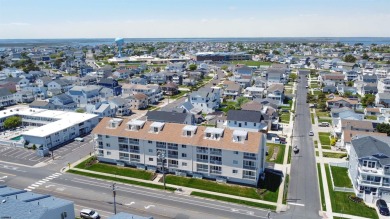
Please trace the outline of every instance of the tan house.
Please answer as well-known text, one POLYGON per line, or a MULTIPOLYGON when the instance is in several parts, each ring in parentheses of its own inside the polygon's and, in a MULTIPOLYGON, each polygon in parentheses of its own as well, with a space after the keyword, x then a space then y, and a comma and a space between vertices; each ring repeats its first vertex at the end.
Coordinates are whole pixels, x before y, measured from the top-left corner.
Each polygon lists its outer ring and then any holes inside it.
POLYGON ((361 104, 356 100, 352 100, 347 98, 340 97, 336 97, 330 100, 327 100, 326 104, 328 108, 332 109, 333 108, 338 108, 347 107, 353 109, 355 109, 360 108, 361 104))
POLYGON ((148 107, 148 96, 142 93, 138 93, 128 97, 127 99, 129 99, 130 109, 136 109, 136 110, 140 109, 144 109, 148 107))

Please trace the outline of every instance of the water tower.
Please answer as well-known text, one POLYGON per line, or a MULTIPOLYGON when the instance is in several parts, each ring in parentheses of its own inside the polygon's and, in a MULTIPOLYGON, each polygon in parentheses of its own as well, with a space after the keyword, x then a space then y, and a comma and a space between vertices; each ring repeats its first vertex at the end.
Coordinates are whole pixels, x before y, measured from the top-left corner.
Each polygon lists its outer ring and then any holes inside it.
POLYGON ((122 38, 116 38, 115 41, 116 46, 117 44, 118 50, 118 56, 119 58, 123 55, 121 55, 121 50, 124 43, 124 39, 122 38))

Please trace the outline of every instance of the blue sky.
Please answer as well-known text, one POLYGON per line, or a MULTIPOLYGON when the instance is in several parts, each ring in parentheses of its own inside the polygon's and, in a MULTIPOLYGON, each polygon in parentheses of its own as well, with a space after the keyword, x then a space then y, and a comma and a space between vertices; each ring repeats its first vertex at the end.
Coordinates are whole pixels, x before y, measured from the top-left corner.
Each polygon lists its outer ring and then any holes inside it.
POLYGON ((32 0, 0 0, 0 38, 4 39, 21 38, 73 38, 136 37, 301 37, 316 37, 327 36, 331 37, 364 36, 390 37, 390 29, 388 25, 390 18, 390 0, 198 0, 194 1, 182 0, 32 0))

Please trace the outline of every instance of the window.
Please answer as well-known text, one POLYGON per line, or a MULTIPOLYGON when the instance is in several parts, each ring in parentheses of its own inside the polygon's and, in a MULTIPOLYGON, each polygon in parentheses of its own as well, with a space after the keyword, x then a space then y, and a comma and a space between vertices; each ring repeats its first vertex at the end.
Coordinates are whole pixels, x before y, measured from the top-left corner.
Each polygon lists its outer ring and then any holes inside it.
POLYGON ((234 121, 234 124, 237 125, 237 121, 234 121))
POLYGON ((107 135, 105 137, 107 138, 111 137, 107 135))
POLYGON ((239 152, 237 151, 232 152, 237 155, 239 152))
POLYGON ((153 149, 149 149, 148 151, 149 153, 153 153, 153 149))
POLYGON ((110 144, 108 143, 106 143, 106 147, 110 147, 110 144))
POLYGON ((182 145, 182 148, 186 148, 186 145, 182 145))
POLYGON ((149 158, 149 161, 153 161, 153 158, 149 158))
POLYGON ((233 160, 233 164, 238 164, 238 161, 237 160, 233 160))
POLYGON ((247 122, 245 122, 245 125, 247 125, 247 122))
POLYGON ((187 163, 186 162, 182 162, 182 166, 187 166, 187 163))
POLYGON ((376 162, 374 161, 369 161, 365 160, 364 162, 363 160, 363 166, 370 168, 375 168, 376 164, 376 162))
POLYGON ((152 141, 148 141, 149 145, 150 144, 154 143, 152 141))
POLYGON ((109 151, 106 152, 107 155, 111 155, 111 152, 109 151))
POLYGON ((182 153, 182 157, 187 157, 187 154, 186 153, 182 153))
POLYGON ((238 172, 238 170, 234 169, 232 171, 233 174, 237 174, 238 172))
POLYGON ((256 126, 256 123, 254 123, 254 126, 256 126))

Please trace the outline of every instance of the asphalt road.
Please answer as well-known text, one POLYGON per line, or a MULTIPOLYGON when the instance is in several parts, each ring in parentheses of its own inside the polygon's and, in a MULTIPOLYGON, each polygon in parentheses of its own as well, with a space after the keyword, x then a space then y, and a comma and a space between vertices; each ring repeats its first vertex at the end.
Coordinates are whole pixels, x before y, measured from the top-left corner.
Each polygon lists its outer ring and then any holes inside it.
MULTIPOLYGON (((122 184, 117 183, 117 212, 127 212, 140 215, 151 216, 157 219, 174 218, 180 219, 229 218, 267 218, 267 211, 249 207, 198 198, 180 194, 122 184)), ((104 219, 113 214, 113 201, 112 192, 110 187, 111 183, 103 180, 98 180, 76 175, 51 171, 45 168, 33 168, 25 167, 9 164, 5 165, 0 163, 0 184, 3 184, 20 189, 27 189, 37 193, 48 194, 74 201, 77 214, 83 208, 91 208, 96 210, 102 214, 104 219)))
POLYGON ((307 90, 304 86, 308 85, 305 75, 302 75, 299 84, 298 82, 296 99, 297 103, 296 114, 293 131, 293 145, 297 145, 299 149, 299 154, 292 154, 290 174, 290 179, 288 192, 288 196, 289 209, 284 218, 320 218, 319 214, 320 208, 320 203, 318 183, 316 168, 315 153, 312 136, 310 138, 309 133, 312 129, 311 119, 308 102, 306 104, 307 94, 307 90))

